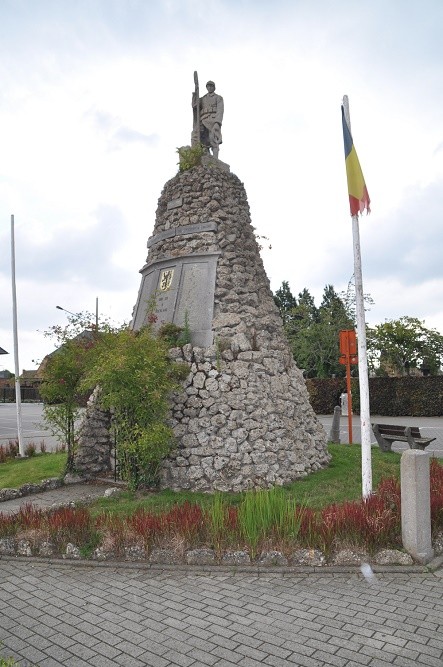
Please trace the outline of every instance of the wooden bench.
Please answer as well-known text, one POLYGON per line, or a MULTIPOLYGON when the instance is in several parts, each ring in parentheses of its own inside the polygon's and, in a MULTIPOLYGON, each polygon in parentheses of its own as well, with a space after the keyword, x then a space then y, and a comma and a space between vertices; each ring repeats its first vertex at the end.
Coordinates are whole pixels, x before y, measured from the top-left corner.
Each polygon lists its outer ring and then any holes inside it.
POLYGON ((372 424, 373 431, 380 448, 384 452, 391 451, 392 442, 397 441, 408 442, 410 449, 419 449, 424 450, 426 446, 437 438, 426 438, 421 436, 419 428, 409 426, 381 424, 372 424))

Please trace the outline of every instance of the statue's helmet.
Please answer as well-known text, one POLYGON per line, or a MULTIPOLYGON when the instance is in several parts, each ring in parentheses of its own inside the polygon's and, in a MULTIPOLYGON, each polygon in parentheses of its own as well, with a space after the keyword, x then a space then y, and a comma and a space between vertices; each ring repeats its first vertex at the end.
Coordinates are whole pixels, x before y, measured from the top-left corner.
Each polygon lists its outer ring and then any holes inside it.
POLYGON ((210 82, 209 80, 206 84, 206 88, 207 87, 210 85, 214 86, 215 89, 215 84, 214 82, 210 80, 210 82))

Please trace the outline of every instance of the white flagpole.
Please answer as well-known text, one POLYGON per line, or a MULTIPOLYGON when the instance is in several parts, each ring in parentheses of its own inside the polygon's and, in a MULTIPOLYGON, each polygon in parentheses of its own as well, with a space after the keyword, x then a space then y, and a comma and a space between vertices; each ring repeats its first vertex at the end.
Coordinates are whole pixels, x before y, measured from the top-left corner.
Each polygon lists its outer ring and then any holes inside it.
MULTIPOLYGON (((358 362, 360 397, 361 452, 362 472, 362 493, 363 499, 367 499, 372 493, 371 437, 369 391, 366 334, 361 254, 358 215, 352 215, 353 246, 354 252, 354 267, 356 302, 357 335, 358 339, 358 362)), ((344 95, 343 104, 346 123, 351 132, 348 96, 344 95)))
POLYGON ((19 456, 24 457, 25 455, 22 428, 21 401, 21 393, 19 371, 18 342, 17 313, 16 285, 15 282, 15 251, 14 228, 14 215, 11 215, 11 264, 12 286, 13 314, 14 357, 15 369, 15 391, 17 418, 17 428, 19 447, 19 456))

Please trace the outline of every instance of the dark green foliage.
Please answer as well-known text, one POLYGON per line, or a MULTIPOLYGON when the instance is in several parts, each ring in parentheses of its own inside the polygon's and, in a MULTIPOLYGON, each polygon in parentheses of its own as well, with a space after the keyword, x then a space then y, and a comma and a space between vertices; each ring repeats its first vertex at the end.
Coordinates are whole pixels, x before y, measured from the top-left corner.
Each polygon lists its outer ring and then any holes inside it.
MULTIPOLYGON (((388 378, 379 377, 369 378, 370 410, 372 415, 397 416, 441 416, 443 412, 443 376, 427 377, 406 377, 388 378)), ((313 378, 306 381, 311 404, 316 414, 332 414, 335 406, 340 404, 339 397, 346 387, 345 378, 313 378)), ((359 415, 359 383, 357 378, 351 378, 353 412, 359 415)))
POLYGON ((62 441, 67 447, 67 471, 72 471, 75 445, 75 421, 78 415, 80 404, 80 393, 79 384, 87 365, 90 352, 97 340, 95 332, 84 332, 86 335, 79 335, 74 338, 64 340, 62 344, 49 358, 43 370, 43 382, 40 388, 41 395, 45 403, 44 410, 44 419, 53 432, 60 437, 62 441))
POLYGON ((167 346, 171 348, 180 346, 180 340, 183 333, 183 328, 176 325, 176 324, 167 322, 161 325, 159 329, 158 334, 159 338, 165 342, 167 346))
POLYGON ((188 366, 172 363, 167 356, 167 345, 152 333, 151 328, 147 327, 135 332, 125 327, 117 332, 103 333, 94 351, 94 355, 84 373, 82 382, 85 387, 98 385, 100 389, 100 403, 104 408, 112 410, 113 424, 117 437, 122 475, 134 489, 142 484, 152 486, 156 482, 161 460, 167 456, 173 444, 172 430, 165 423, 168 410, 168 395, 178 387, 178 382, 188 370, 188 366))
POLYGON ((287 324, 291 320, 292 312, 297 306, 297 299, 293 296, 287 281, 283 281, 281 287, 276 291, 274 296, 274 300, 280 312, 284 324, 287 324))
POLYGON ((72 472, 74 465, 74 450, 76 442, 75 424, 79 406, 79 397, 83 394, 90 395, 96 386, 100 386, 100 402, 103 407, 112 411, 114 428, 117 435, 121 458, 120 462, 123 476, 133 487, 143 484, 151 484, 156 480, 160 462, 170 451, 173 441, 171 429, 166 424, 169 393, 174 390, 189 371, 187 366, 173 363, 168 358, 167 349, 189 335, 187 316, 183 328, 168 325, 163 327, 162 337, 155 336, 150 326, 135 333, 126 326, 112 328, 108 322, 101 322, 98 329, 94 326, 88 329, 90 317, 70 315, 68 327, 52 327, 48 333, 59 341, 59 347, 49 358, 45 366, 42 393, 45 400, 45 419, 53 431, 61 435, 68 448, 67 470, 72 472))
POLYGON ((339 331, 343 329, 354 329, 354 323, 343 300, 335 291, 332 285, 325 285, 322 301, 319 309, 315 305, 314 299, 306 287, 298 296, 298 300, 292 295, 288 282, 284 281, 274 297, 275 303, 279 308, 284 324, 285 329, 297 366, 304 371, 305 377, 318 377, 345 376, 345 368, 339 362, 339 331))
POLYGON ((388 416, 439 416, 443 414, 443 376, 427 377, 409 377, 394 378, 370 378, 369 385, 371 410, 372 414, 382 414, 388 416))
MULTIPOLYGON (((306 385, 308 390, 310 402, 316 414, 332 414, 334 411, 334 407, 340 405, 340 396, 346 389, 346 382, 345 378, 307 378, 306 385)), ((356 413, 359 406, 358 393, 358 379, 352 378, 351 383, 353 398, 353 412, 356 413)))

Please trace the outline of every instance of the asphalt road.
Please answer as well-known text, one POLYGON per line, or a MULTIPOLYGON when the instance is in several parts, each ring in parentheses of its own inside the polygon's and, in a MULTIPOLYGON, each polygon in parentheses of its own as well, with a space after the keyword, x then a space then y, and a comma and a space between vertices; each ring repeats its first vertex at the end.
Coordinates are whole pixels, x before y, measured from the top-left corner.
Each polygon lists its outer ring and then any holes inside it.
MULTIPOLYGON (((35 444, 38 452, 42 440, 45 444, 47 451, 54 451, 59 443, 59 439, 53 435, 49 429, 45 426, 43 418, 43 403, 21 403, 22 427, 22 432, 25 445, 31 442, 35 444)), ((0 444, 7 444, 9 440, 14 440, 18 437, 17 422, 17 409, 15 403, 0 403, 0 444)))
MULTIPOLYGON (((43 440, 48 451, 53 451, 59 444, 59 440, 45 426, 43 420, 43 403, 23 403, 21 407, 23 436, 25 443, 32 442, 38 447, 43 440)), ((401 424, 419 426, 425 436, 435 437, 437 439, 427 447, 427 451, 443 458, 443 417, 397 417, 371 416, 371 422, 401 424)), ((0 403, 0 444, 6 444, 8 440, 17 438, 17 413, 15 404, 7 403, 0 403)), ((348 417, 341 417, 340 426, 340 443, 348 443, 348 417)), ((353 442, 359 443, 361 439, 359 416, 353 416, 353 442)), ((328 437, 332 426, 332 415, 318 415, 318 419, 323 425, 328 437)), ((407 449, 407 443, 394 443, 392 450, 400 452, 407 449)), ((375 438, 372 439, 375 445, 375 438)))

